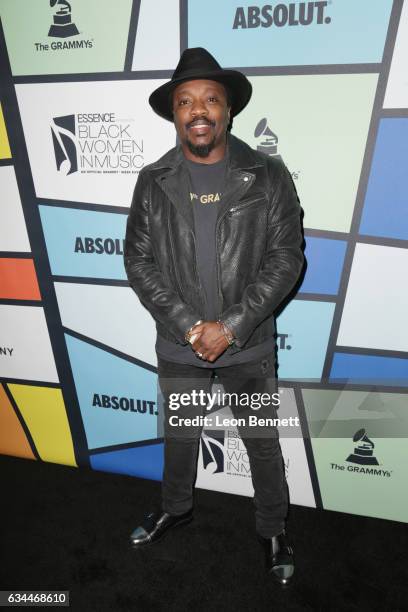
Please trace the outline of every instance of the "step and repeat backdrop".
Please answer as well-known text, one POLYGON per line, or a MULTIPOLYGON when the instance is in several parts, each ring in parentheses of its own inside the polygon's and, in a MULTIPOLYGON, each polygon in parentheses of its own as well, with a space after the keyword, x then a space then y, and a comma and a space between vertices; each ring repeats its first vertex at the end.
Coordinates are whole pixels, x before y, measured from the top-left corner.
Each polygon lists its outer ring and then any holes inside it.
MULTIPOLYGON (((16 456, 161 480, 163 465, 162 425, 159 419, 154 321, 127 283, 123 262, 124 230, 138 171, 177 144, 174 126, 154 114, 147 102, 149 94, 170 77, 184 48, 202 46, 212 52, 222 66, 243 70, 253 84, 253 99, 234 121, 233 132, 254 148, 283 159, 292 175, 304 212, 307 270, 296 297, 277 317, 277 342, 281 396, 280 417, 297 417, 299 426, 279 428, 291 503, 408 522, 408 401, 408 289, 408 228, 406 179, 408 151, 408 5, 400 0, 333 0, 309 2, 248 3, 241 0, 124 0, 114 3, 109 0, 0 0, 1 21, 0 168, 0 453, 16 456)), ((245 447, 232 426, 216 436, 203 430, 196 483, 200 487, 250 496, 253 492, 245 447)))

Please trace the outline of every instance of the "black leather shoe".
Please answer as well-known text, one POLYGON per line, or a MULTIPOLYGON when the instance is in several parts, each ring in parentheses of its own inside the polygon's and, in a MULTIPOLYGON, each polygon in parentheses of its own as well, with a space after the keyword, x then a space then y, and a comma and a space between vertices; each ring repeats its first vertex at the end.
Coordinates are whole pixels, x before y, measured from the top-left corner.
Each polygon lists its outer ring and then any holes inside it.
POLYGON ((265 538, 257 534, 258 541, 260 542, 263 547, 265 552, 266 566, 267 571, 284 587, 288 586, 291 581, 294 571, 294 566, 293 551, 292 547, 288 544, 286 533, 284 529, 281 534, 269 538, 265 538))
POLYGON ((193 511, 191 508, 189 511, 181 515, 171 515, 161 510, 152 512, 146 516, 141 525, 134 530, 130 537, 130 541, 132 548, 138 548, 150 544, 162 538, 169 529, 190 522, 193 518, 193 511))

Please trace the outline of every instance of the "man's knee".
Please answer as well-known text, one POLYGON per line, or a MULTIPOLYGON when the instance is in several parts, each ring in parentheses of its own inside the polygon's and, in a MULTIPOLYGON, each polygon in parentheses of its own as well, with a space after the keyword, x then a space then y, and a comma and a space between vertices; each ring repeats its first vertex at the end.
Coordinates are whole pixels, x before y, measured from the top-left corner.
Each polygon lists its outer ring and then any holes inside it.
POLYGON ((275 457, 281 456, 281 450, 278 437, 272 437, 254 438, 246 438, 243 440, 246 447, 249 455, 258 457, 262 458, 275 457))

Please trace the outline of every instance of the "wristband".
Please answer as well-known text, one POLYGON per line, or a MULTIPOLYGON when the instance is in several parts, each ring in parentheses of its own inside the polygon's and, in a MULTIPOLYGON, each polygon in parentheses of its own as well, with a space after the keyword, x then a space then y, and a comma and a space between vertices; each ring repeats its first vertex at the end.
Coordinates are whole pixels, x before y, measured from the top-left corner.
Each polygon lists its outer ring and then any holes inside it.
POLYGON ((222 321, 218 320, 217 323, 219 324, 222 331, 224 335, 227 340, 229 346, 231 346, 234 342, 234 337, 231 331, 222 321))

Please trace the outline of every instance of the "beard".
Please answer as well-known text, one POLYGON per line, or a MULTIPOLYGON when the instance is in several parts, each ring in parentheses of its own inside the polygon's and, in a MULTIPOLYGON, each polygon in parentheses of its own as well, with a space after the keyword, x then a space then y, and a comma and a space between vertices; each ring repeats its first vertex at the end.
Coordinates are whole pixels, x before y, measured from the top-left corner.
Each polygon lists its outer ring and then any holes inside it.
POLYGON ((205 158, 209 156, 210 152, 214 149, 216 142, 215 136, 209 144, 195 145, 187 138, 186 143, 191 153, 196 156, 201 158, 205 158))

